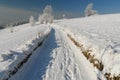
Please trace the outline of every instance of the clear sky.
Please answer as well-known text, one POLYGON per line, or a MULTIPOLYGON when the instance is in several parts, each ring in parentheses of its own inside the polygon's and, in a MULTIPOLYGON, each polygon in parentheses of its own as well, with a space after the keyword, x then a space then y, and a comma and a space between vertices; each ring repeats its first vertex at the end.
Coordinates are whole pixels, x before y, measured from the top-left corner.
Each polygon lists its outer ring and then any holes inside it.
MULTIPOLYGON (((21 14, 15 12, 19 12, 16 10, 18 10, 22 11, 21 15, 29 12, 29 16, 31 12, 31 14, 43 13, 42 12, 43 8, 47 5, 52 5, 52 6, 54 10, 54 14, 57 15, 54 17, 62 17, 60 16, 64 13, 69 17, 81 17, 79 16, 84 15, 84 10, 87 5, 87 4, 92 3, 94 4, 93 8, 99 12, 97 13, 104 14, 119 13, 120 13, 120 0, 0 0, 0 8, 1 6, 3 11, 4 12, 8 12, 6 11, 4 11, 7 7, 7 10, 9 9, 10 10, 13 10, 13 13, 12 12, 12 11, 10 12, 12 13, 8 13, 9 15, 12 14, 19 14, 19 15, 21 14)), ((2 11, 0 11, 0 17, 2 12, 2 11)), ((1 10, 1 8, 0 9, 1 10)))

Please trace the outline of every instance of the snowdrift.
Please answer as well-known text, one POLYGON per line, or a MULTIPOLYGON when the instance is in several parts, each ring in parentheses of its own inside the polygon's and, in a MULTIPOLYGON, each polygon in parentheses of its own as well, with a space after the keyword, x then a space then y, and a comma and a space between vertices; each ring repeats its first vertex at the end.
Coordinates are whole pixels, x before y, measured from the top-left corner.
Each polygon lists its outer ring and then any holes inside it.
POLYGON ((10 29, 8 28, 9 29, 4 29, 0 31, 1 35, 0 34, 1 39, 5 40, 3 41, 1 41, 0 46, 1 44, 0 62, 0 80, 3 79, 7 79, 17 72, 19 68, 23 65, 32 54, 38 46, 42 43, 49 33, 51 29, 49 29, 51 28, 45 25, 40 25, 32 26, 32 27, 27 24, 19 26, 13 28, 13 33, 10 33, 10 29), (8 39, 9 38, 8 42, 6 39, 8 39))

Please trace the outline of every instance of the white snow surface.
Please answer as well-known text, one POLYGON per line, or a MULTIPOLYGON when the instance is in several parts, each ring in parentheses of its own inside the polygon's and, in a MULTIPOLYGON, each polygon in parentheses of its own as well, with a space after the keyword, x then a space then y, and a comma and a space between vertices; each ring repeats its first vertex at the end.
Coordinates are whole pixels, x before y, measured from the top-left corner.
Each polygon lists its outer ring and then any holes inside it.
POLYGON ((13 33, 11 33, 11 28, 7 28, 2 30, 0 30, 0 53, 1 51, 0 56, 0 79, 6 75, 7 75, 8 71, 14 68, 17 64, 23 60, 26 56, 27 55, 37 46, 38 42, 42 42, 40 41, 44 38, 44 34, 45 36, 47 32, 48 34, 49 27, 45 25, 40 25, 36 24, 35 26, 30 26, 29 24, 25 24, 23 25, 14 27, 13 29, 13 33))
POLYGON ((120 14, 108 14, 104 15, 99 15, 88 17, 72 19, 67 19, 55 21, 57 22, 55 23, 64 29, 70 34, 72 33, 73 37, 80 43, 83 44, 84 48, 91 48, 92 50, 92 54, 90 55, 95 55, 95 56, 98 60, 102 61, 104 65, 104 69, 103 72, 106 73, 106 72, 116 76, 120 74, 120 35, 120 14))
POLYGON ((42 35, 44 36, 48 34, 50 31, 50 33, 42 45, 35 51, 34 51, 32 55, 24 65, 20 68, 16 74, 12 76, 9 80, 98 80, 98 77, 102 79, 102 80, 106 80, 103 75, 105 73, 110 73, 113 75, 111 76, 116 76, 120 74, 120 35, 119 37, 120 31, 120 14, 110 14, 108 15, 98 15, 89 17, 70 19, 56 20, 53 24, 47 25, 41 25, 37 24, 34 26, 29 26, 29 24, 22 25, 17 27, 13 28, 13 33, 10 33, 10 29, 8 28, 9 29, 0 30, 0 52, 1 50, 0 57, 0 78, 4 75, 5 71, 9 70, 11 66, 15 66, 18 62, 24 58, 26 54, 23 54, 23 52, 29 53, 37 43, 38 42, 43 38, 42 35), (69 34, 78 42, 83 45, 84 48, 87 49, 89 48, 92 49, 91 55, 95 55, 95 59, 96 58, 103 63, 104 67, 103 71, 101 72, 94 68, 92 64, 87 60, 79 48, 68 38, 67 34, 69 34), (39 34, 40 36, 37 35, 39 34))
POLYGON ((83 55, 79 49, 69 40, 66 33, 65 33, 61 30, 59 28, 53 27, 53 28, 49 36, 42 46, 36 50, 36 52, 31 57, 27 63, 18 71, 18 73, 13 76, 10 80, 97 80, 97 76, 95 72, 94 73, 94 68, 92 66, 89 62, 83 55))

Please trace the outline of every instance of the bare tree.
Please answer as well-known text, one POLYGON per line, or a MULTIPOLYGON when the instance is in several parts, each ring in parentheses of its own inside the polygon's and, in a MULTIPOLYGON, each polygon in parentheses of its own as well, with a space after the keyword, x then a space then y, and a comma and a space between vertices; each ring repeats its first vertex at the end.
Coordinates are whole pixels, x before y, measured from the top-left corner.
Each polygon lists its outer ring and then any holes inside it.
POLYGON ((93 10, 93 3, 89 3, 91 4, 88 4, 84 12, 85 12, 85 16, 91 16, 97 14, 97 11, 95 10, 93 10))

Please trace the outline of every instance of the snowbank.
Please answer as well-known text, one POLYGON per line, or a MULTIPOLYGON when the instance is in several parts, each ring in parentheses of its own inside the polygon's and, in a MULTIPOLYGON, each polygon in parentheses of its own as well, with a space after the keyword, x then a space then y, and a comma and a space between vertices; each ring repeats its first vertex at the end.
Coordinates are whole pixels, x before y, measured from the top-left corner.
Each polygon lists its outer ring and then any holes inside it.
POLYGON ((26 25, 18 26, 12 29, 14 30, 13 33, 9 33, 9 27, 8 29, 4 29, 0 31, 1 34, 2 32, 2 35, 0 35, 1 39, 5 40, 3 42, 2 40, 0 44, 2 49, 0 49, 1 50, 0 57, 0 79, 7 78, 11 76, 10 74, 11 74, 15 73, 10 71, 13 71, 16 67, 16 66, 20 67, 21 64, 20 63, 26 59, 38 46, 45 38, 49 33, 50 32, 50 28, 48 26, 44 25, 37 25, 33 27, 29 27, 26 23, 26 25), (10 38, 7 43, 6 39, 7 39, 10 38))

